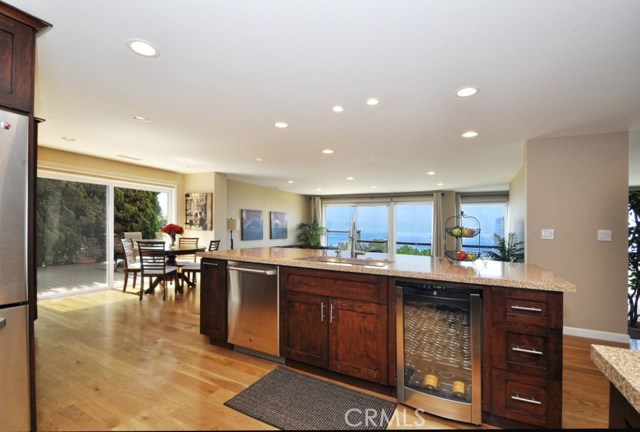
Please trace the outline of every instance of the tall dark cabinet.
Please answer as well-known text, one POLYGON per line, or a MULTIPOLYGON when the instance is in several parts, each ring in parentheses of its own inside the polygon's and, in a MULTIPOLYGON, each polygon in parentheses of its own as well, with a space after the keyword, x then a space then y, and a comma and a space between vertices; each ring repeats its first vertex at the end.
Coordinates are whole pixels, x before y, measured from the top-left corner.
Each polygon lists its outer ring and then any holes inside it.
MULTIPOLYGON (((22 118, 27 121, 4 121, 1 128, 6 133, 2 143, 15 151, 26 155, 26 206, 7 206, 6 200, 0 202, 2 219, 7 218, 15 221, 26 220, 26 286, 24 300, 8 300, 0 312, 0 390, 0 428, 12 430, 36 430, 34 334, 34 321, 36 314, 34 206, 36 175, 36 124, 34 112, 35 42, 38 34, 51 26, 49 24, 10 5, 0 1, 0 111, 8 114, 4 117, 14 119, 22 118), (24 134, 24 141, 11 139, 24 134), (25 143, 16 147, 15 142, 25 143), (18 361, 13 367, 11 361, 18 361)), ((11 193, 10 183, 3 182, 1 193, 5 196, 11 193)), ((1 284, 0 289, 8 292, 9 287, 1 284)), ((24 160, 24 156, 18 156, 19 160, 24 160)), ((8 170, 4 170, 5 178, 8 170)))

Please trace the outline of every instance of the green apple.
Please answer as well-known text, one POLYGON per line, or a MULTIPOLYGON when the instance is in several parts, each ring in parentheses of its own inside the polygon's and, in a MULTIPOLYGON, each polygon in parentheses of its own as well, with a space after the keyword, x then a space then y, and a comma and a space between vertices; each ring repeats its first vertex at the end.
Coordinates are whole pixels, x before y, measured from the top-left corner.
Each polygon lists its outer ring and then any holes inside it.
POLYGON ((463 231, 461 228, 457 227, 456 227, 452 229, 451 232, 452 235, 458 237, 462 235, 463 235, 463 231))

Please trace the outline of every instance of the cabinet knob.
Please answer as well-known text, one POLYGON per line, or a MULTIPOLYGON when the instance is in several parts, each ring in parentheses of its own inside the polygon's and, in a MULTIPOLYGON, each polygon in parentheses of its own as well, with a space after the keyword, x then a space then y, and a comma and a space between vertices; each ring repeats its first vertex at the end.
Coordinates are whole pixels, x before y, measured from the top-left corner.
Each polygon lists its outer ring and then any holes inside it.
POLYGON ((11 124, 7 122, 0 122, 0 126, 2 129, 9 130, 11 128, 11 124))

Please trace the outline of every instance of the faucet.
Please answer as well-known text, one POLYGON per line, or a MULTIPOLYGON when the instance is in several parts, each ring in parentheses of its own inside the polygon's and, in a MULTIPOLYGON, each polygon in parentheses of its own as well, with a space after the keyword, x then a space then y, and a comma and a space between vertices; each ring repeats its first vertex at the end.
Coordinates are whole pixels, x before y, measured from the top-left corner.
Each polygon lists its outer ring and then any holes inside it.
POLYGON ((363 251, 356 250, 357 244, 357 231, 355 219, 351 221, 351 225, 349 233, 350 250, 350 254, 351 258, 356 258, 360 255, 363 255, 367 252, 363 251))

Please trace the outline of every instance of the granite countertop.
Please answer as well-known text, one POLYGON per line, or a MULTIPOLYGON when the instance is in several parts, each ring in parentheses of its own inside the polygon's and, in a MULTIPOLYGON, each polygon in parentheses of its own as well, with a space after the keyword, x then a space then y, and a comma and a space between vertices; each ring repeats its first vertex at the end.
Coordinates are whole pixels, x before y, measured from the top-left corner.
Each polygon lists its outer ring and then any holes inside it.
MULTIPOLYGON (((200 257, 208 258, 297 267, 401 277, 517 288, 564 292, 576 292, 576 285, 533 264, 509 263, 479 259, 473 262, 450 262, 446 259, 435 258, 423 256, 398 255, 383 268, 357 265, 347 266, 303 260, 307 258, 317 256, 336 257, 335 251, 278 247, 267 248, 265 247, 215 251, 198 253, 200 257)), ((387 254, 368 253, 363 257, 378 260, 388 259, 387 254)))
POLYGON ((640 412, 640 352, 625 348, 597 345, 591 345, 591 359, 598 368, 638 412, 640 412))

